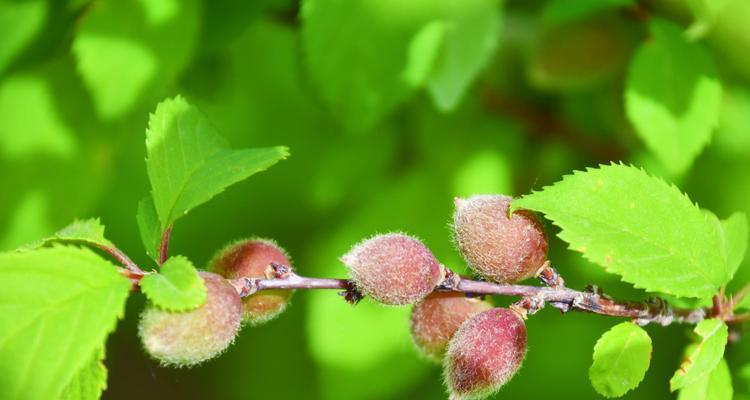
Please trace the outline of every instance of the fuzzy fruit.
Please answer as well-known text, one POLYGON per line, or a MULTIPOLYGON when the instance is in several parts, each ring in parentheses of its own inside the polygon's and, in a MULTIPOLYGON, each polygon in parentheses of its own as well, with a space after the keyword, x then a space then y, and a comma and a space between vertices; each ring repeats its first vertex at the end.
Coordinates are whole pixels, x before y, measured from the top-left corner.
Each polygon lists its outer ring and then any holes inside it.
POLYGON ((508 213, 511 197, 500 195, 478 195, 465 199, 456 199, 453 228, 455 241, 464 258, 475 272, 492 281, 502 283, 513 283, 532 277, 544 263, 547 257, 548 244, 543 227, 532 212, 520 210, 515 212, 509 217, 508 213))
POLYGON ((151 356, 166 365, 185 366, 192 366, 216 356, 230 345, 237 334, 240 324, 242 308, 241 300, 235 288, 227 280, 216 274, 205 272, 199 272, 207 288, 207 301, 197 309, 185 312, 172 312, 160 309, 149 304, 142 313, 139 328, 139 335, 146 350, 151 356))
MULTIPOLYGON (((231 244, 218 253, 209 264, 209 270, 229 279, 234 279, 246 277, 251 278, 269 278, 271 263, 275 263, 280 265, 291 266, 289 258, 285 252, 274 241, 263 239, 246 239, 231 244)), ((272 319, 284 311, 290 300, 293 290, 264 290, 243 298, 243 322, 252 325, 257 325, 272 319)))
POLYGON ((452 399, 477 399, 486 397, 499 389, 513 377, 520 367, 525 356, 527 345, 527 334, 523 319, 513 311, 505 308, 495 308, 476 315, 464 323, 450 342, 444 361, 444 374, 452 399))
POLYGON ((450 340, 463 323, 472 316, 493 307, 490 303, 476 298, 468 298, 463 293, 451 292, 432 292, 427 298, 415 305, 411 315, 411 332, 413 341, 422 353, 429 359, 433 361, 441 361, 450 340))
POLYGON ((391 233, 372 237, 356 245, 348 253, 341 257, 358 289, 363 293, 384 304, 395 305, 413 304, 426 297, 441 280, 443 275, 442 267, 428 248, 420 241, 412 237, 402 234, 391 233))

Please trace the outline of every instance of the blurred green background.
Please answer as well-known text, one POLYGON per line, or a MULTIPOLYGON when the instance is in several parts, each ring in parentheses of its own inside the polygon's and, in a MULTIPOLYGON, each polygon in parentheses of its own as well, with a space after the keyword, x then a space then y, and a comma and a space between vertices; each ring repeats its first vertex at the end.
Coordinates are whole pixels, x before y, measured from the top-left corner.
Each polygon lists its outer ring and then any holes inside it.
MULTIPOLYGON (((163 98, 180 93, 199 107, 234 147, 289 145, 292 157, 234 187, 180 221, 173 232, 171 250, 202 265, 226 242, 251 235, 273 237, 291 253, 300 274, 343 278, 345 271, 338 259, 355 241, 378 232, 404 231, 422 238, 443 263, 463 272, 466 268, 451 243, 449 227, 453 197, 481 193, 523 194, 553 182, 570 171, 622 159, 677 184, 697 202, 724 218, 737 209, 750 213, 750 6, 746 0, 712 2, 673 0, 485 1, 490 11, 468 10, 474 2, 442 1, 441 12, 466 18, 468 41, 456 44, 458 65, 472 57, 473 45, 489 48, 460 79, 445 73, 440 91, 417 78, 432 54, 419 45, 445 29, 418 14, 429 1, 383 0, 253 0, 68 0, 0 1, 0 250, 10 249, 55 231, 75 218, 101 216, 110 238, 142 266, 150 265, 140 241, 135 216, 137 202, 148 192, 144 139, 148 115, 163 98), (649 39, 647 20, 656 14, 691 29, 714 57, 723 88, 720 122, 711 142, 688 171, 675 176, 648 152, 624 116, 623 87, 633 50, 649 39), (692 11, 720 3, 709 25, 693 22, 692 11), (476 44, 471 37, 489 33, 489 41, 476 44)), ((195 369, 164 369, 144 355, 135 332, 143 298, 132 295, 125 319, 109 341, 106 362, 111 374, 104 398, 285 399, 431 399, 444 398, 440 367, 423 362, 409 341, 407 308, 388 308, 366 301, 352 308, 332 292, 296 292, 290 310, 265 326, 244 329, 234 345, 221 357, 195 369)), ((496 398, 598 398, 587 378, 594 342, 616 319, 546 309, 528 321, 529 352, 521 372, 496 398)), ((669 399, 668 382, 690 337, 685 327, 646 327, 654 342, 653 361, 644 383, 625 398, 669 399)), ((595 282, 612 295, 635 299, 646 297, 570 251, 555 237, 550 257, 572 288, 595 282)), ((748 343, 732 346, 727 357, 736 372, 750 359, 748 343)), ((735 372, 735 393, 748 393, 741 373, 735 372)), ((747 266, 739 272, 745 282, 750 275, 747 266)))

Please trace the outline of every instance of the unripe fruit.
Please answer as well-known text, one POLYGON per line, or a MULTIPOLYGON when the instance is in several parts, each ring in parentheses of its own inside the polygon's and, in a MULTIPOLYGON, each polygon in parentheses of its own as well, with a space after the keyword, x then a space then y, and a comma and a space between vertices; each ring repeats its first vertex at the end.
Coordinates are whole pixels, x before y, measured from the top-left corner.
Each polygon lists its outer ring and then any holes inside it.
POLYGON ((500 283, 514 283, 533 276, 546 260, 548 245, 545 233, 541 224, 532 212, 520 210, 515 212, 509 217, 508 213, 511 197, 500 195, 479 195, 464 199, 455 199, 456 209, 454 215, 454 239, 464 258, 475 272, 492 281, 500 283))
POLYGON ((160 309, 149 304, 142 313, 139 328, 139 335, 146 350, 149 354, 166 365, 185 366, 192 366, 216 356, 231 344, 238 331, 240 325, 242 305, 239 295, 233 285, 219 275, 206 272, 199 272, 207 290, 207 301, 199 308, 185 312, 172 312, 160 309))
MULTIPOLYGON (((271 263, 275 263, 280 265, 291 266, 289 258, 284 251, 274 241, 263 239, 247 239, 231 244, 217 254, 209 264, 209 270, 221 275, 227 279, 248 278, 271 278, 271 263)), ((252 325, 257 325, 274 318, 284 311, 292 294, 292 290, 264 290, 243 298, 243 322, 252 325)))
POLYGON ((492 308, 491 304, 477 298, 468 298, 463 293, 451 292, 432 292, 427 298, 415 305, 411 315, 411 329, 412 339, 422 353, 429 359, 433 361, 441 361, 450 340, 463 323, 473 315, 492 308))
POLYGON ((413 304, 422 299, 432 292, 443 276, 442 267, 428 248, 418 240, 407 235, 391 233, 373 237, 358 244, 349 252, 341 257, 342 262, 346 265, 358 290, 384 304, 395 305, 413 304))
POLYGON ((513 311, 503 308, 495 308, 476 315, 464 323, 451 341, 446 354, 444 368, 445 379, 451 394, 451 399, 477 399, 486 397, 499 389, 514 376, 520 367, 525 356, 527 345, 527 334, 523 319, 513 311))

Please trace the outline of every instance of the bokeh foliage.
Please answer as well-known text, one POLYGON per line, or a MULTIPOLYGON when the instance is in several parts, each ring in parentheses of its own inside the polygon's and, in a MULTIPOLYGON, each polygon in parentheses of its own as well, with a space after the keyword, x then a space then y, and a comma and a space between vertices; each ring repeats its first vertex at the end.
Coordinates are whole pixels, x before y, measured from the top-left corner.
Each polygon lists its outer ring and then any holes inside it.
MULTIPOLYGON (((657 0, 439 1, 256 0, 243 2, 227 0, 0 0, 0 249, 7 250, 48 235, 77 218, 101 216, 110 238, 142 265, 149 265, 135 218, 138 203, 149 190, 144 144, 148 116, 162 99, 180 94, 199 107, 232 148, 289 146, 292 157, 232 188, 176 223, 171 250, 203 264, 227 241, 253 235, 272 237, 287 248, 299 273, 318 276, 344 276, 338 257, 357 241, 377 232, 406 231, 423 239, 441 261, 457 270, 465 269, 448 236, 453 197, 477 193, 523 194, 559 179, 564 173, 611 161, 632 163, 671 182, 723 219, 735 211, 750 212, 750 6, 746 1, 657 0), (655 109, 644 97, 665 106, 645 120, 631 116, 638 108, 655 109), (673 54, 659 46, 687 53, 691 64, 669 63, 673 54)), ((330 292, 296 293, 292 306, 280 319, 261 327, 243 330, 234 347, 219 359, 191 370, 163 370, 141 352, 134 326, 143 301, 135 298, 128 303, 126 319, 108 345, 109 386, 104 398, 212 398, 429 399, 443 396, 439 369, 419 359, 408 338, 407 309, 386 308, 367 301, 353 308, 330 292)), ((598 398, 587 379, 594 342, 619 320, 544 310, 529 321, 529 355, 519 375, 496 397, 514 398, 598 398)), ((669 398, 668 382, 689 339, 682 327, 647 327, 655 352, 643 385, 625 398, 669 398)), ((552 259, 572 288, 595 282, 613 295, 635 299, 643 295, 553 240, 552 259)), ((727 351, 737 396, 748 395, 750 348, 745 342, 727 351)), ((736 281, 750 281, 750 265, 740 267, 736 281)))

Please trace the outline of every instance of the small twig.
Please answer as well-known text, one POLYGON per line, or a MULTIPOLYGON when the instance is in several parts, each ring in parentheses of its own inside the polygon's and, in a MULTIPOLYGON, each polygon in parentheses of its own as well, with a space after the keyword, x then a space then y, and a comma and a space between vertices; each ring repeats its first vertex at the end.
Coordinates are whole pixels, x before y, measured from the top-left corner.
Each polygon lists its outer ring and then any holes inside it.
POLYGON ((168 249, 170 237, 172 229, 172 225, 168 225, 162 235, 159 248, 159 265, 161 265, 167 260, 168 256, 168 249))
MULTIPOLYGON (((525 298, 516 304, 522 307, 535 312, 546 304, 550 304, 564 311, 572 309, 602 315, 631 318, 637 323, 643 325, 651 323, 666 325, 674 323, 696 324, 705 318, 711 311, 702 308, 694 309, 680 309, 671 307, 666 301, 656 298, 643 302, 629 302, 613 300, 597 290, 585 291, 578 291, 563 287, 556 288, 509 284, 500 284, 463 278, 447 269, 446 279, 435 290, 440 291, 452 291, 475 295, 488 295, 515 296, 525 298)), ((259 291, 277 289, 344 289, 345 293, 353 288, 352 281, 344 279, 314 278, 300 276, 289 270, 284 277, 268 279, 250 278, 242 278, 230 280, 244 298, 259 291)))
POLYGON ((126 254, 116 247, 112 246, 108 246, 96 243, 94 245, 101 250, 109 254, 124 266, 128 270, 136 274, 144 274, 144 271, 127 256, 126 254))

